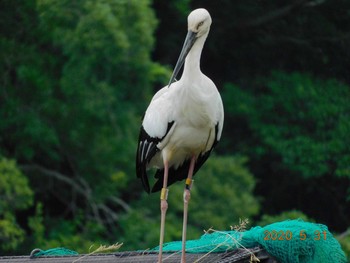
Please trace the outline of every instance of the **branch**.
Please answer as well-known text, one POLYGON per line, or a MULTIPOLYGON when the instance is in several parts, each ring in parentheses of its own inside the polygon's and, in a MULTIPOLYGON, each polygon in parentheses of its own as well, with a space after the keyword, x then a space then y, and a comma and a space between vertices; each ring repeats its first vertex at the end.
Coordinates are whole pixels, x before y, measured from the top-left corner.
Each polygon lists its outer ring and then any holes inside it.
POLYGON ((267 14, 256 18, 251 21, 247 22, 241 24, 240 27, 241 28, 253 27, 260 26, 267 23, 287 15, 294 10, 308 2, 310 1, 308 0, 297 0, 291 4, 287 6, 285 6, 279 9, 274 10, 268 13, 267 14))
POLYGON ((319 37, 315 36, 310 38, 299 38, 291 36, 269 36, 262 40, 265 44, 269 44, 273 43, 275 45, 282 42, 283 43, 291 44, 299 46, 301 46, 314 49, 313 48, 321 43, 327 43, 341 45, 346 45, 347 43, 350 39, 350 34, 345 33, 341 35, 337 35, 326 37, 319 37))
MULTIPOLYGON (((66 175, 60 173, 56 171, 51 170, 36 164, 31 165, 18 165, 24 171, 37 171, 45 175, 65 183, 71 186, 74 190, 85 198, 91 209, 93 216, 95 220, 102 224, 106 223, 109 224, 114 221, 115 222, 118 218, 118 214, 104 204, 98 203, 95 202, 92 196, 92 190, 88 183, 84 179, 80 177, 76 180, 70 178, 66 175), (103 220, 100 214, 100 211, 103 212, 107 219, 103 220)), ((125 202, 119 198, 113 196, 108 199, 121 206, 127 212, 131 210, 130 206, 125 202)))
POLYGON ((109 199, 122 207, 123 207, 123 208, 126 212, 130 212, 132 210, 130 206, 123 200, 114 196, 111 196, 109 199))
POLYGON ((350 227, 349 229, 342 233, 337 236, 338 239, 342 239, 348 236, 350 236, 350 227))
POLYGON ((83 186, 81 186, 75 181, 67 176, 56 171, 53 171, 39 165, 35 164, 32 165, 20 165, 19 167, 24 171, 37 171, 41 173, 50 177, 52 177, 69 185, 75 190, 79 193, 83 195, 86 199, 90 200, 90 192, 92 191, 88 191, 88 187, 86 183, 84 186, 86 188, 83 188, 83 186))
POLYGON ((320 5, 324 3, 325 2, 327 1, 325 0, 313 0, 315 1, 311 1, 305 5, 312 7, 320 5))

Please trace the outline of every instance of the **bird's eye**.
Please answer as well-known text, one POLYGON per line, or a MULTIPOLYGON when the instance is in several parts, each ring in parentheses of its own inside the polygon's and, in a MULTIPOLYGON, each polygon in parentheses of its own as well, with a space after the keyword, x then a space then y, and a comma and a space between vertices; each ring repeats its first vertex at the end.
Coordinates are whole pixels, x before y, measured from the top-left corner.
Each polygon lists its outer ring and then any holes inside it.
POLYGON ((203 21, 201 22, 197 25, 197 29, 199 29, 200 26, 202 26, 204 22, 203 21))

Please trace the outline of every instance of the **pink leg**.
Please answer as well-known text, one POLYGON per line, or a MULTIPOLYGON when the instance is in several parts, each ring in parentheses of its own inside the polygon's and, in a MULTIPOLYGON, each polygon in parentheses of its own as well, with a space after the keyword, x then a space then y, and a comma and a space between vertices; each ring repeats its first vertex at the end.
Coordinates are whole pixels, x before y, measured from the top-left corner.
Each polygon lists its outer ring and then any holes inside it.
POLYGON ((192 177, 196 159, 194 155, 191 159, 191 161, 187 179, 186 178, 186 183, 184 193, 184 206, 183 223, 182 242, 182 252, 181 263, 185 263, 186 261, 186 250, 185 252, 186 246, 186 239, 187 227, 188 209, 188 205, 190 198, 190 192, 192 184, 192 177))
POLYGON ((167 200, 168 192, 167 186, 168 178, 168 161, 164 160, 164 176, 163 187, 161 191, 160 199, 161 199, 160 205, 161 213, 161 219, 160 234, 159 249, 158 262, 161 263, 162 261, 162 256, 163 246, 164 236, 165 222, 166 214, 168 206, 167 200))

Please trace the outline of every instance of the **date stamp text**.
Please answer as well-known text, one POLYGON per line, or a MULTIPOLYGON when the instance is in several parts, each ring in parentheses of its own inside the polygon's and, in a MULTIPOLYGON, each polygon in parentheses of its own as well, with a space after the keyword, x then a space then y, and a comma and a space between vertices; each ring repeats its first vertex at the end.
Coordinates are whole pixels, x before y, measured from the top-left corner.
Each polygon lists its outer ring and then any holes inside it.
MULTIPOLYGON (((274 230, 270 231, 271 230, 265 230, 264 233, 264 240, 281 241, 288 241, 293 239, 293 232, 289 230, 284 231, 282 230, 278 231, 274 230)), ((317 241, 322 240, 326 240, 327 238, 327 231, 315 230, 311 236, 310 237, 310 232, 308 235, 305 230, 300 230, 294 238, 298 238, 303 241, 307 239, 308 238, 312 238, 312 239, 317 241)))

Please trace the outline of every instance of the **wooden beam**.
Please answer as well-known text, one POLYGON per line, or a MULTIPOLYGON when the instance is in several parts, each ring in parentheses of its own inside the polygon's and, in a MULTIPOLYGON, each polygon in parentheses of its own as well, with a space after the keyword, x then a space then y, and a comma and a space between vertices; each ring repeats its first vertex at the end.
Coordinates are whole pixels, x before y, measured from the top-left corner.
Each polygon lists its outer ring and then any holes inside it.
MULTIPOLYGON (((131 251, 129 252, 119 252, 112 254, 84 255, 72 256, 48 257, 39 257, 31 258, 28 256, 16 256, 0 257, 0 263, 30 263, 41 263, 45 262, 52 263, 73 263, 87 262, 118 263, 132 263, 136 262, 149 263, 156 263, 158 254, 156 252, 142 251, 131 251)), ((259 247, 247 249, 240 249, 233 251, 228 251, 224 253, 210 253, 206 254, 202 253, 199 254, 195 253, 187 253, 186 257, 188 263, 194 262, 207 263, 249 263, 253 253, 260 261, 260 263, 277 263, 279 262, 272 257, 263 249, 259 247)), ((171 253, 168 252, 163 254, 163 263, 176 263, 180 262, 181 252, 177 252, 171 253)))

